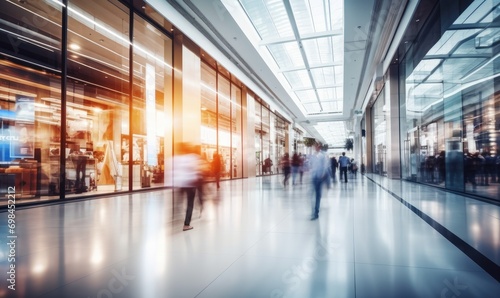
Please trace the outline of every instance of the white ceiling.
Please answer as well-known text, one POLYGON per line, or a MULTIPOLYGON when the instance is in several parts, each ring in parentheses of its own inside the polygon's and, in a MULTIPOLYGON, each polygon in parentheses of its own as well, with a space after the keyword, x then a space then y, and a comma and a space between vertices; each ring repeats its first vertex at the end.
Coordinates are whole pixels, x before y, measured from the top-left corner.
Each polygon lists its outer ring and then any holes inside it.
MULTIPOLYGON (((355 111, 364 108, 373 88, 372 81, 378 77, 377 70, 384 61, 391 59, 391 42, 398 42, 396 28, 404 14, 409 16, 412 11, 405 11, 407 7, 414 7, 415 0, 354 0, 344 1, 344 35, 343 72, 342 113, 311 113, 301 105, 301 99, 294 98, 295 94, 283 82, 276 70, 268 66, 258 49, 262 49, 264 43, 247 38, 248 34, 256 34, 245 27, 245 33, 232 16, 240 20, 246 17, 238 0, 209 1, 203 0, 167 0, 168 3, 180 13, 209 40, 215 43, 222 53, 267 94, 258 95, 267 100, 272 100, 277 107, 290 116, 290 120, 307 131, 309 135, 327 143, 331 146, 343 146, 345 137, 353 130, 358 121, 355 111)), ((274 2, 283 7, 292 7, 291 0, 277 0, 271 1, 257 0, 254 2, 274 2)))

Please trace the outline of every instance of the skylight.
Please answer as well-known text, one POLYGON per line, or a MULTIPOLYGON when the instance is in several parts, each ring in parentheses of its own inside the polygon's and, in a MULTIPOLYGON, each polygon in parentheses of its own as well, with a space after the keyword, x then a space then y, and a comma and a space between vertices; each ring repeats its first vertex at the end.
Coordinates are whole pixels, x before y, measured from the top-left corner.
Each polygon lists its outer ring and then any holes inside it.
MULTIPOLYGON (((292 98, 306 116, 336 113, 342 113, 343 105, 342 91, 343 77, 343 46, 344 42, 343 31, 343 0, 238 0, 243 13, 237 15, 247 15, 247 20, 235 17, 236 21, 257 49, 270 68, 280 80, 292 98), (247 25, 249 21, 254 32, 249 32, 247 25)), ((232 5, 230 12, 235 8, 232 5)))

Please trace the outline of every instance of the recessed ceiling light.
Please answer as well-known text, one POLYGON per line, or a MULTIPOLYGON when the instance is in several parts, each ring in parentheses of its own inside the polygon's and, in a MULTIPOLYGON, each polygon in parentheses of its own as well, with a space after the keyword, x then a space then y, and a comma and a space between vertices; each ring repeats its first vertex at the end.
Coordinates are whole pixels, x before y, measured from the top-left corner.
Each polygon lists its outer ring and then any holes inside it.
POLYGON ((81 47, 77 44, 73 43, 72 42, 69 46, 70 49, 75 50, 79 50, 80 48, 81 47))

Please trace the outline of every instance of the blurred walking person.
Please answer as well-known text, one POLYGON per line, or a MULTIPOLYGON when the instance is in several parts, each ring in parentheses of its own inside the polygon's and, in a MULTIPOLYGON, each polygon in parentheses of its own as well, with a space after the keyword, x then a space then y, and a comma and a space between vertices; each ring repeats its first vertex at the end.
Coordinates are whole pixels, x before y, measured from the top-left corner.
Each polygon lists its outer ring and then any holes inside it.
POLYGON ((201 173, 200 169, 200 157, 196 152, 195 146, 189 143, 180 143, 177 147, 176 154, 173 159, 173 169, 174 173, 173 178, 173 186, 180 189, 182 193, 186 193, 187 199, 187 206, 183 229, 185 231, 193 229, 190 225, 193 210, 196 191, 199 185, 201 173))
POLYGON ((345 182, 346 183, 348 182, 347 177, 347 172, 350 161, 348 157, 346 155, 345 157, 345 152, 342 152, 342 156, 340 156, 338 161, 339 165, 340 173, 339 177, 339 181, 342 181, 342 176, 344 176, 345 182))
POLYGON ((302 184, 304 171, 306 171, 306 164, 305 166, 306 159, 305 155, 302 155, 302 153, 299 153, 300 167, 299 165, 300 180, 300 184, 302 184))
POLYGON ((299 172, 300 168, 300 164, 301 164, 299 155, 296 153, 294 153, 292 157, 291 165, 292 167, 292 184, 295 185, 296 183, 297 176, 299 172))
POLYGON ((217 190, 218 189, 220 188, 220 179, 222 163, 221 161, 220 154, 217 152, 215 152, 213 156, 212 165, 212 172, 216 181, 217 190))
POLYGON ((315 197, 315 203, 313 208, 313 212, 311 220, 316 220, 319 216, 320 202, 321 200, 323 183, 324 183, 326 179, 329 179, 328 174, 328 159, 322 151, 322 143, 316 143, 315 146, 316 153, 310 157, 310 171, 315 197))
POLYGON ((286 152, 281 161, 281 164, 284 175, 283 185, 286 186, 287 186, 290 175, 291 169, 289 154, 287 153, 286 152))
POLYGON ((338 166, 338 162, 334 155, 330 160, 331 164, 331 174, 334 182, 335 180, 336 182, 336 173, 338 166))

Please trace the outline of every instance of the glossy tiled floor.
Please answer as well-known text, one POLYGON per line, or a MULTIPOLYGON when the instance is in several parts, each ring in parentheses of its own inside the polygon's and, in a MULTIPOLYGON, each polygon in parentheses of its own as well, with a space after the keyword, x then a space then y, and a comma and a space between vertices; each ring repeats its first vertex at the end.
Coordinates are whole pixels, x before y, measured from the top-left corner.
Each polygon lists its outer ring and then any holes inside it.
MULTIPOLYGON (((6 282, 9 248, 5 243, 0 248, 0 297, 335 297, 499 297, 500 285, 495 278, 397 198, 403 199, 492 261, 495 270, 500 265, 500 207, 444 192, 431 187, 376 177, 359 176, 346 183, 335 183, 324 193, 319 220, 310 221, 312 195, 308 184, 284 187, 280 185, 279 176, 265 177, 222 182, 219 192, 209 186, 202 215, 198 204, 193 215, 194 230, 183 232, 184 200, 168 191, 155 191, 41 207, 27 208, 16 211, 16 291, 9 290, 6 282)), ((7 212, 1 212, 0 219, 2 244, 7 242, 7 212)))

